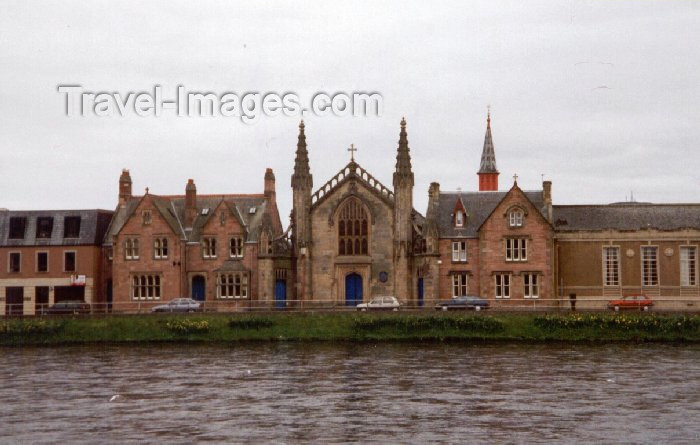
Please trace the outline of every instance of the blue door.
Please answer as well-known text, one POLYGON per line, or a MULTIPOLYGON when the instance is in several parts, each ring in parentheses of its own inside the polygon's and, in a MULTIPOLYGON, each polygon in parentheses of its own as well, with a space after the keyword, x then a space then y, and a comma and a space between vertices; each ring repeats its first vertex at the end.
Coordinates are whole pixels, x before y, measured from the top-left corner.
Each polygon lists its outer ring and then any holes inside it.
POLYGON ((191 298, 198 301, 205 301, 205 279, 202 275, 197 275, 192 278, 191 298))
POLYGON ((275 307, 278 309, 284 309, 286 306, 286 284, 285 280, 276 280, 275 287, 275 307))
POLYGON ((423 278, 418 278, 418 305, 419 307, 423 307, 423 292, 424 294, 423 287, 423 278))
POLYGON ((353 273, 346 276, 345 284, 346 306, 355 306, 362 302, 363 296, 363 287, 362 278, 359 274, 353 273))

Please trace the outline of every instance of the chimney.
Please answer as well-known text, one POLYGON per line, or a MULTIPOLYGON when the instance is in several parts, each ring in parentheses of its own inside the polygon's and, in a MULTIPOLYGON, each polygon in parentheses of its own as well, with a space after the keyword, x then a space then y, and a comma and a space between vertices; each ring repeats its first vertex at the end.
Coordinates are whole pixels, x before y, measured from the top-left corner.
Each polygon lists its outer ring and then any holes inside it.
POLYGON ((543 200, 546 211, 548 222, 552 223, 553 214, 552 207, 552 197, 551 193, 552 181, 543 181, 542 188, 543 186, 543 200))
POLYGON ((132 196, 132 181, 128 169, 123 169, 119 179, 119 197, 118 201, 120 206, 124 206, 132 196))
POLYGON ((264 177, 264 194, 266 198, 269 202, 275 202, 275 194, 276 196, 275 187, 275 177, 272 169, 267 167, 264 177))
POLYGON ((197 193, 195 185, 193 179, 188 179, 188 181, 185 190, 185 228, 192 228, 195 219, 197 215, 196 193, 197 193))

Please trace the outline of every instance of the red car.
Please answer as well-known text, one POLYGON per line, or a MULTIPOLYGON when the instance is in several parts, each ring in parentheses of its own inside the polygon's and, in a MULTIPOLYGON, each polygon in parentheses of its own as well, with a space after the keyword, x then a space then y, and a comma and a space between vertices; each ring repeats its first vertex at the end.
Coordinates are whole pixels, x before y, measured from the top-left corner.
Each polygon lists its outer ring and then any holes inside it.
POLYGON ((619 299, 609 301, 607 307, 612 310, 617 311, 624 309, 633 309, 645 311, 648 311, 654 303, 649 297, 642 295, 626 295, 619 299))

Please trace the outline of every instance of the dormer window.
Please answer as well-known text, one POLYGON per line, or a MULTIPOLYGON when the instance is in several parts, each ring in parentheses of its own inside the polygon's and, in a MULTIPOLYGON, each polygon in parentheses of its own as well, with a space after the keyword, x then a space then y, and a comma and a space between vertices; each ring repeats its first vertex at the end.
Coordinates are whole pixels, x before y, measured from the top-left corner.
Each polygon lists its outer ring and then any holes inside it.
POLYGON ((460 211, 457 211, 455 215, 455 226, 458 227, 464 227, 464 212, 460 211))
POLYGON ((522 227, 523 223, 524 213, 521 209, 513 209, 509 214, 509 226, 512 227, 522 227))

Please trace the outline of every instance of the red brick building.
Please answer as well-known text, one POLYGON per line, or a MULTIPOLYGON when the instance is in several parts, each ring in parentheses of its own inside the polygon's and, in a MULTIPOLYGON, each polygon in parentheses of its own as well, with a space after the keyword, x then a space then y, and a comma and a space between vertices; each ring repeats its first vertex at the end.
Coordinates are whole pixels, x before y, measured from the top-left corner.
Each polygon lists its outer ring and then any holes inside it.
POLYGON ((119 203, 105 239, 105 251, 104 262, 107 273, 107 289, 114 311, 147 309, 153 305, 179 297, 188 297, 204 302, 206 309, 222 310, 245 306, 272 305, 276 297, 279 305, 285 305, 289 262, 285 248, 288 244, 284 237, 276 203, 275 180, 272 170, 268 168, 264 177, 264 192, 259 194, 198 195, 193 179, 187 182, 184 195, 164 196, 147 193, 141 196, 133 196, 131 189, 132 181, 128 170, 123 171, 119 180, 119 203))

